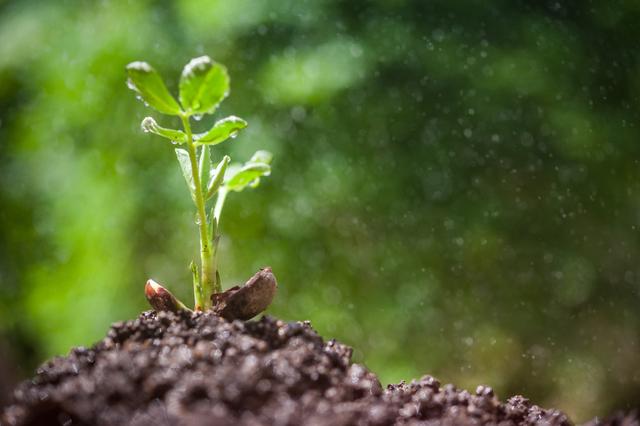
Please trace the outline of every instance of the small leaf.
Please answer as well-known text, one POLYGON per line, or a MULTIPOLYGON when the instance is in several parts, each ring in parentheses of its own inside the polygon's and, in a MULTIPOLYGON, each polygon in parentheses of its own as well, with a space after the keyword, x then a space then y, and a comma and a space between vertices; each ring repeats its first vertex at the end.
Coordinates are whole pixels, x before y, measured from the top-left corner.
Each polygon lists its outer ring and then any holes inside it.
POLYGON ((217 233, 217 223, 215 219, 214 209, 213 206, 210 210, 210 213, 208 217, 208 224, 210 232, 209 238, 212 243, 212 250, 215 256, 217 249, 218 236, 217 233))
POLYGON ((180 115, 181 111, 180 107, 176 100, 171 96, 159 74, 148 63, 139 61, 128 64, 126 68, 128 76, 127 84, 129 88, 135 91, 145 103, 162 113, 172 115, 180 115))
MULTIPOLYGON (((203 146, 200 150, 199 165, 199 173, 201 185, 204 185, 208 180, 211 173, 212 166, 211 163, 211 159, 208 146, 203 146)), ((202 187, 202 192, 206 195, 207 191, 207 187, 202 187)))
POLYGON ((187 135, 183 132, 179 130, 164 128, 158 125, 156 121, 151 117, 147 117, 142 121, 141 126, 142 130, 146 133, 153 133, 171 140, 172 141, 181 144, 186 143, 187 139, 187 135))
POLYGON ((198 311, 202 310, 202 306, 200 306, 200 301, 204 301, 203 300, 202 288, 200 282, 198 268, 193 260, 190 264, 190 268, 192 275, 193 289, 194 293, 195 305, 195 310, 198 311))
POLYGON ((181 75, 179 86, 180 96, 180 101, 184 109, 191 114, 202 114, 213 113, 219 104, 229 94, 229 77, 225 67, 213 61, 207 56, 203 56, 193 59, 185 66, 181 75))
POLYGON ((273 156, 271 152, 264 150, 260 150, 255 153, 254 154, 249 161, 249 162, 254 163, 259 163, 270 164, 272 160, 273 156))
POLYGON ((175 149, 176 154, 184 177, 187 183, 192 198, 195 203, 196 200, 195 187, 191 164, 188 152, 183 149, 175 149))
POLYGON ((234 116, 230 116, 216 122, 210 130, 204 133, 194 135, 194 141, 198 144, 216 145, 224 141, 230 137, 235 138, 238 132, 246 127, 247 127, 247 122, 239 117, 234 116))
POLYGON ((255 188, 258 184, 258 179, 263 176, 267 176, 270 174, 271 168, 268 164, 262 163, 256 163, 248 162, 231 175, 225 183, 225 186, 230 190, 238 192, 242 191, 248 186, 255 188))
POLYGON ((247 122, 239 117, 230 116, 216 122, 210 130, 204 133, 194 135, 194 143, 199 144, 216 145, 224 141, 229 138, 235 138, 239 131, 247 127, 247 122))
POLYGON ((240 192, 248 186, 252 188, 258 186, 260 177, 270 175, 271 168, 269 164, 272 159, 272 155, 269 151, 259 150, 252 156, 250 160, 243 165, 235 164, 229 166, 225 177, 226 179, 224 186, 229 190, 240 192))
POLYGON ((228 164, 230 163, 230 156, 225 155, 221 161, 217 165, 211 176, 211 178, 207 186, 207 194, 206 199, 210 199, 217 191, 221 185, 224 179, 228 164))

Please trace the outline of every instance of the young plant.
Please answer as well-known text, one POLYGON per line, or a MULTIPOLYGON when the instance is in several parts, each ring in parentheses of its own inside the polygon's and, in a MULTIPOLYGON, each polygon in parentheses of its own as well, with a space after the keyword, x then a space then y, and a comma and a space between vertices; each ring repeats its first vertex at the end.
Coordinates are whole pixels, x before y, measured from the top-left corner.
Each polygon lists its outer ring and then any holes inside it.
MULTIPOLYGON (((213 164, 210 148, 237 136, 238 132, 247 126, 247 122, 239 117, 231 116, 218 120, 207 132, 194 133, 191 126, 191 119, 198 121, 205 115, 214 113, 220 104, 229 95, 229 77, 224 66, 211 60, 207 55, 192 59, 184 68, 179 81, 179 103, 169 92, 162 79, 155 69, 145 62, 133 62, 126 66, 128 77, 127 84, 146 105, 165 115, 179 117, 183 129, 162 128, 153 117, 145 117, 141 124, 142 130, 165 138, 175 145, 179 145, 175 150, 176 156, 196 209, 200 248, 200 269, 192 261, 191 266, 196 311, 210 309, 214 300, 226 302, 228 296, 223 293, 217 264, 220 220, 226 197, 232 191, 238 192, 258 186, 261 177, 270 175, 271 154, 266 151, 258 151, 245 164, 231 164, 231 158, 225 155, 213 164)), ((185 305, 177 300, 168 290, 149 279, 145 292, 153 307, 158 310, 187 309, 185 305)), ((263 278, 270 274, 267 278, 275 284, 271 271, 267 268, 255 275, 263 278)), ((245 296, 233 300, 243 300, 245 296)))

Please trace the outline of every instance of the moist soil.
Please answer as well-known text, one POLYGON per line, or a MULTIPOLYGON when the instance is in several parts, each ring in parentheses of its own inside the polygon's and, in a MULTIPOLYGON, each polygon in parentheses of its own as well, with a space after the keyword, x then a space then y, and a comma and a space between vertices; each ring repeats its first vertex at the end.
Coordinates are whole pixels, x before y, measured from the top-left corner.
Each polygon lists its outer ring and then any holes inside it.
MULTIPOLYGON (((39 368, 34 378, 19 385, 14 391, 12 404, 6 407, 0 417, 0 424, 17 425, 329 425, 473 425, 484 424, 513 425, 572 425, 570 419, 560 411, 538 407, 522 396, 515 396, 502 403, 488 386, 479 386, 474 393, 441 384, 430 375, 408 383, 382 387, 376 376, 362 365, 351 363, 352 349, 333 340, 326 342, 305 322, 288 323, 269 317, 250 322, 228 321, 212 313, 160 312, 142 313, 138 319, 114 324, 104 339, 90 348, 74 348, 68 356, 54 358, 39 368)), ((589 423, 607 425, 640 425, 637 416, 629 414, 589 423)))

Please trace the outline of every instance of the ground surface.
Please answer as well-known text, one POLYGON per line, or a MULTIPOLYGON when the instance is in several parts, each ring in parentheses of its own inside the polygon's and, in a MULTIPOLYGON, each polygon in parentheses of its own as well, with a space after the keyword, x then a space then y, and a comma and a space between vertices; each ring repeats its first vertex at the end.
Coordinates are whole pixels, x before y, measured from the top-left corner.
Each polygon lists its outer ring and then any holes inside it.
MULTIPOLYGON (((350 363, 351 349, 335 341, 324 342, 307 323, 287 323, 267 317, 255 322, 228 322, 212 314, 180 314, 147 312, 135 320, 113 325, 106 338, 90 349, 76 348, 69 356, 54 359, 41 367, 33 379, 22 384, 15 391, 13 404, 5 409, 0 424, 19 425, 260 425, 415 425, 516 424, 567 425, 572 424, 562 412, 539 408, 519 395, 501 403, 489 388, 480 386, 473 395, 450 385, 441 386, 437 379, 427 376, 418 381, 382 388, 376 376, 361 365, 350 363)), ((600 424, 639 425, 632 417, 621 417, 600 424)))

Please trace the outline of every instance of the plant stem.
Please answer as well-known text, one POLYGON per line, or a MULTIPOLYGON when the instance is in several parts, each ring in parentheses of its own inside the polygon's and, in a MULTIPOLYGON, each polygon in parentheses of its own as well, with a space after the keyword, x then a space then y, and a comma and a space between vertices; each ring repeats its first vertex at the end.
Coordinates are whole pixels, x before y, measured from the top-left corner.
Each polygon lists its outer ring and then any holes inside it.
POLYGON ((215 253, 211 245, 211 240, 208 230, 207 217, 205 207, 205 202, 198 165, 196 148, 193 142, 193 137, 189 121, 189 117, 186 114, 181 116, 182 123, 187 136, 187 150, 189 155, 191 166, 195 190, 195 201, 199 222, 201 266, 200 282, 201 284, 201 294, 195 294, 196 304, 196 310, 200 309, 205 310, 211 307, 211 295, 215 292, 220 292, 216 280, 216 276, 215 253))

